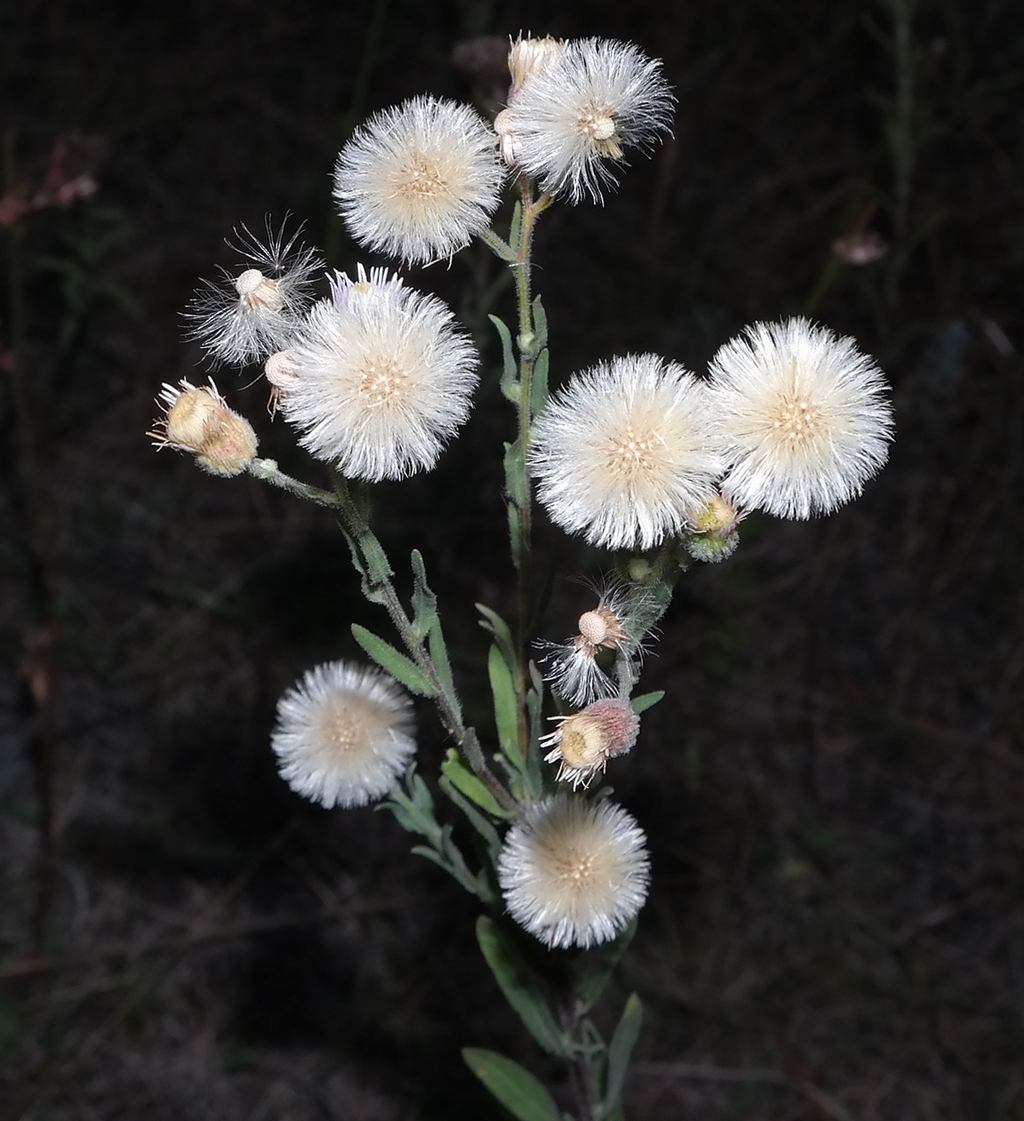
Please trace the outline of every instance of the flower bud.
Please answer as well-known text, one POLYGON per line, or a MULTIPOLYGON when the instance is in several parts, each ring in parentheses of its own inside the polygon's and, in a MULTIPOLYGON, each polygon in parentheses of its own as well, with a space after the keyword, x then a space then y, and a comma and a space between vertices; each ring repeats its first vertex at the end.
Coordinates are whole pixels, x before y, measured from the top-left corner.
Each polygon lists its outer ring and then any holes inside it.
POLYGON ((716 563, 726 559, 735 551, 739 541, 737 526, 743 515, 720 495, 711 499, 701 511, 692 517, 692 530, 683 534, 683 544, 693 559, 707 563, 716 563))
POLYGON ((199 466, 212 474, 230 476, 241 474, 256 455, 257 437, 249 422, 226 406, 215 386, 196 387, 183 379, 177 387, 165 384, 157 402, 165 408, 164 416, 155 422, 156 430, 150 433, 158 447, 168 446, 195 455, 199 466))

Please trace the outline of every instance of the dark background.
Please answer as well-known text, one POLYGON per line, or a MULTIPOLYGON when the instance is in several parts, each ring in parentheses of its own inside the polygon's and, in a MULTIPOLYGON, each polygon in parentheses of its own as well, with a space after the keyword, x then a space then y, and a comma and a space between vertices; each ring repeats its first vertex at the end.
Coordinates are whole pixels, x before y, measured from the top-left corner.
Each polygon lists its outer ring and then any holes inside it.
MULTIPOLYGON (((292 212, 338 268, 366 261, 332 215, 328 180, 337 146, 368 112, 420 92, 501 103, 484 36, 532 31, 625 38, 662 59, 680 98, 674 140, 630 170, 605 206, 557 207, 539 228, 537 285, 549 309, 555 377, 616 352, 653 350, 697 368, 747 321, 803 312, 856 339, 891 375, 898 423, 891 462, 862 498, 829 519, 800 524, 752 517, 730 562, 686 575, 641 687, 668 691, 611 781, 649 834, 655 885, 610 1007, 635 988, 648 1013, 626 1099, 633 1119, 985 1119, 1024 1117, 1024 806, 1021 492, 1024 482, 1022 39, 1015 1, 698 0, 662 4, 377 0, 372 3, 67 3, 0 4, 0 253, 0 524, 2 691, 0 738, 0 1120, 421 1121, 498 1115, 458 1059, 461 1045, 491 1046, 557 1078, 501 1001, 472 941, 474 909, 386 815, 307 806, 277 779, 267 741, 277 696, 310 664, 354 653, 348 624, 384 625, 360 600, 331 517, 249 480, 216 480, 146 440, 160 383, 199 375, 199 353, 180 339, 179 316, 199 278, 232 261, 222 238, 292 212), (869 264, 851 263, 851 248, 886 249, 869 264)), ((510 610, 497 442, 512 423, 495 385, 497 352, 485 318, 500 267, 479 247, 408 279, 452 302, 484 346, 486 371, 474 417, 435 473, 377 490, 377 525, 396 557, 421 546, 443 604, 472 718, 487 723, 480 671, 487 651, 471 602, 510 610)), ((263 450, 315 483, 322 477, 264 412, 265 388, 224 372, 220 388, 259 428, 263 450)), ((540 541, 564 575, 598 573, 602 559, 550 531, 540 541)), ((568 635, 586 593, 559 579, 544 635, 568 635)), ((422 736, 427 769, 444 747, 426 708, 422 736)))

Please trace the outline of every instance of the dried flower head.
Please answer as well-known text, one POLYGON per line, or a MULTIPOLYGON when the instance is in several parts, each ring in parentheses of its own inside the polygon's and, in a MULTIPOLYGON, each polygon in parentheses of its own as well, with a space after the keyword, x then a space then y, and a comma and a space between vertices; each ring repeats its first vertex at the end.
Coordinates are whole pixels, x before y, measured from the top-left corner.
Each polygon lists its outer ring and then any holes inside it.
POLYGON ((519 88, 514 88, 498 128, 505 152, 548 193, 564 196, 574 205, 587 196, 600 203, 604 190, 616 184, 614 169, 623 159, 626 148, 649 149, 662 134, 669 132, 674 100, 658 61, 649 59, 635 46, 611 40, 585 39, 539 50, 533 70, 525 70, 519 88))
POLYGON ((566 387, 554 395, 535 424, 529 456, 530 471, 539 481, 538 495, 554 522, 570 533, 583 533, 589 542, 611 548, 638 547, 645 550, 682 529, 690 517, 710 500, 722 461, 710 444, 705 386, 686 370, 651 354, 617 358, 574 376, 566 387))
POLYGON ((236 233, 237 243, 228 243, 249 266, 235 273, 223 269, 220 282, 205 281, 185 313, 188 337, 197 340, 215 363, 245 365, 285 348, 292 331, 311 301, 313 276, 323 265, 318 253, 314 250, 297 244, 298 232, 286 240, 283 229, 275 233, 268 225, 266 242, 261 242, 244 225, 236 233))
POLYGON ((542 660, 547 667, 544 677, 561 696, 574 706, 584 706, 595 700, 612 695, 617 691, 615 684, 605 671, 607 665, 615 656, 642 653, 642 637, 634 613, 637 593, 634 588, 616 580, 609 580, 596 588, 598 599, 597 605, 583 613, 578 619, 578 633, 561 644, 546 642, 537 643, 545 652, 542 660))
POLYGON ((362 245, 415 264, 450 257, 487 226, 499 202, 503 173, 497 153, 495 135, 471 107, 422 95, 380 112, 354 133, 339 155, 335 173, 334 197, 353 237, 362 245))
POLYGON ((778 516, 804 519, 818 513, 829 513, 861 492, 864 483, 884 465, 894 425, 884 376, 871 359, 860 352, 852 339, 840 337, 799 317, 775 324, 757 323, 721 348, 712 361, 711 401, 721 448, 731 466, 721 488, 725 499, 744 510, 761 509, 778 516))
POLYGON ((247 420, 229 408, 213 384, 198 388, 183 378, 176 387, 165 383, 156 401, 165 411, 155 422, 155 430, 150 433, 158 448, 165 446, 193 454, 198 465, 211 474, 228 477, 243 473, 257 452, 257 437, 247 420))
POLYGON ((277 721, 270 744, 279 761, 279 773, 297 793, 328 808, 361 806, 385 796, 416 752, 412 700, 393 678, 376 669, 336 661, 315 667, 281 697, 277 709, 277 721))
POLYGON ((560 762, 557 780, 571 782, 574 788, 589 785, 595 775, 603 773, 609 759, 628 753, 635 744, 639 733, 640 720, 628 702, 617 698, 607 698, 592 703, 585 708, 569 716, 552 718, 558 721, 558 729, 541 739, 541 748, 552 748, 544 757, 545 762, 560 762))
POLYGON ((551 947, 591 946, 612 940, 630 923, 645 902, 649 881, 649 869, 645 834, 627 811, 606 800, 591 804, 582 798, 555 796, 538 803, 506 835, 498 860, 499 881, 509 913, 520 926, 551 947))
POLYGON ((439 300, 388 281, 363 292, 350 282, 335 282, 335 299, 321 301, 313 308, 291 346, 297 377, 280 401, 282 415, 302 433, 300 443, 315 456, 332 463, 346 476, 368 480, 396 479, 433 466, 445 444, 467 418, 476 381, 477 351, 456 325, 451 311, 439 300))

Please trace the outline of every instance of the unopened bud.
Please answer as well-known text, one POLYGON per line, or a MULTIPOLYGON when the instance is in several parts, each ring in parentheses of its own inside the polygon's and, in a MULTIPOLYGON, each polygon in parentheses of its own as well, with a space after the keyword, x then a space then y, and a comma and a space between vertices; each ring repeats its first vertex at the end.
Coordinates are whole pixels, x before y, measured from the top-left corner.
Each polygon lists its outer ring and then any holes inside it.
POLYGON ((228 407, 214 386, 197 387, 182 379, 178 386, 165 385, 158 399, 165 409, 165 415, 155 422, 156 430, 150 433, 158 447, 166 446, 195 455, 198 463, 204 470, 217 475, 230 476, 240 474, 254 458, 257 448, 257 438, 249 422, 228 407))
POLYGON ((687 550, 694 559, 707 563, 716 563, 726 559, 735 551, 739 540, 737 526, 743 515, 721 496, 716 496, 692 519, 693 530, 684 534, 683 542, 687 550))
POLYGON ((564 42, 550 36, 539 39, 520 37, 511 43, 508 62, 512 83, 509 95, 510 102, 528 78, 547 67, 564 49, 564 42))

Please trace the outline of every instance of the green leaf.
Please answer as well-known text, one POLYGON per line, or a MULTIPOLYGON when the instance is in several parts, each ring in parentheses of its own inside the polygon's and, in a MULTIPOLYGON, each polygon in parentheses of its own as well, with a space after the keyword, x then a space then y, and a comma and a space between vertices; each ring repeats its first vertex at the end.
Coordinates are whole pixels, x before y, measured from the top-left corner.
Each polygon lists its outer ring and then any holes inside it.
POLYGON ((484 842, 491 857, 492 864, 500 846, 500 839, 492 824, 452 783, 449 779, 442 775, 439 779, 439 787, 452 802, 460 809, 471 825, 484 842))
POLYGON ((380 666, 413 692, 426 697, 433 696, 436 691, 432 683, 412 661, 388 643, 359 624, 352 624, 351 629, 353 636, 366 653, 380 666))
POLYGON ((560 1114, 552 1097, 540 1082, 530 1073, 514 1061, 489 1050, 477 1048, 464 1048, 462 1052, 465 1063, 497 1100, 506 1109, 519 1121, 560 1121, 560 1114))
POLYGON ((620 1100, 624 1082, 630 1059, 639 1035, 642 1022, 643 1008, 639 998, 634 992, 628 999, 621 1017, 610 1042, 608 1053, 607 1091, 605 1097, 605 1111, 609 1113, 620 1100))
POLYGON ((665 690, 660 690, 638 696, 633 698, 630 703, 633 710, 638 715, 648 710, 658 703, 665 697, 665 690))
POLYGON ((437 598, 428 586, 423 558, 419 550, 413 549, 411 556, 411 565, 414 577, 414 586, 411 598, 413 613, 412 629, 418 639, 422 639, 428 635, 437 618, 437 598))
POLYGON ((513 250, 518 254, 521 248, 520 244, 522 224, 522 204, 520 200, 515 202, 510 225, 508 243, 513 250))
POLYGON ((485 605, 476 602, 475 607, 483 617, 479 624, 494 636, 505 660, 512 672, 517 664, 517 658, 515 648, 510 629, 500 615, 485 605))
POLYGON ((544 409, 548 399, 549 389, 549 352, 546 348, 541 350, 537 358, 532 376, 530 409, 532 418, 538 416, 544 409))
POLYGON ((513 503, 521 509, 529 503, 529 486, 526 471, 522 442, 518 438, 511 444, 506 443, 504 461, 506 492, 513 503))
POLYGON ((538 294, 532 301, 532 307, 534 334, 538 350, 544 347, 547 343, 548 329, 546 314, 542 302, 541 298, 538 294))
POLYGON ((573 990, 587 1010, 597 1002, 613 972, 634 937, 637 927, 637 922, 635 918, 617 938, 580 957, 573 973, 573 990))
POLYGON ((476 935, 481 951, 504 996, 541 1047, 553 1055, 564 1056, 568 1054, 568 1043, 538 989, 538 983, 529 974, 518 953, 493 920, 482 915, 476 922, 476 935))
POLYGON ((493 644, 488 654, 488 672, 494 703, 495 718, 499 741, 503 753, 518 769, 522 767, 523 760, 519 745, 518 722, 518 708, 514 678, 497 644, 493 644))
POLYGON ((518 380, 518 369, 514 354, 511 333, 505 322, 493 314, 488 317, 497 330, 501 341, 502 351, 503 370, 500 381, 500 387, 503 394, 506 398, 514 403, 518 402, 519 397, 518 380))
POLYGON ((460 719, 462 714, 461 704, 455 689, 450 661, 439 618, 436 618, 428 636, 428 646, 430 657, 446 695, 453 709, 460 719))
POLYGON ((521 566, 522 542, 518 511, 515 505, 509 501, 506 507, 509 530, 510 549, 513 562, 517 571, 521 566))
POLYGON ((493 817, 501 819, 511 819, 515 815, 510 811, 504 810, 481 780, 465 767, 454 748, 450 748, 441 768, 443 774, 458 791, 471 801, 493 817))

